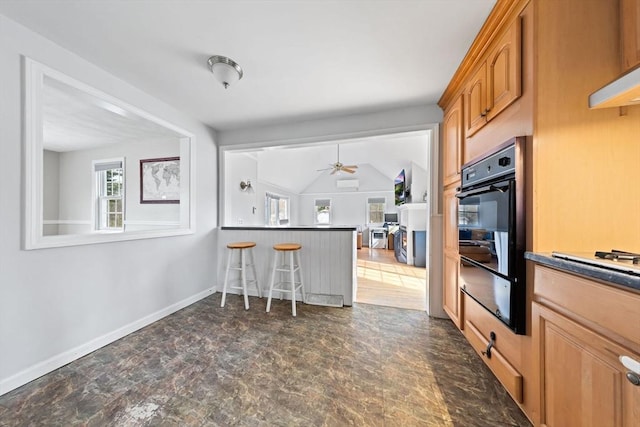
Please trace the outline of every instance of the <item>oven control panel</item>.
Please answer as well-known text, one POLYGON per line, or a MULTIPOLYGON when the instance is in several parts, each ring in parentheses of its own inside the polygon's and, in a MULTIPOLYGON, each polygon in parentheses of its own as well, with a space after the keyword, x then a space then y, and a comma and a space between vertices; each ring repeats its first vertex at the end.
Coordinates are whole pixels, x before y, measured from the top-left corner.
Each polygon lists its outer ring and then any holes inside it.
POLYGON ((489 181, 515 172, 515 145, 510 145, 502 150, 472 164, 467 166, 462 169, 462 186, 463 188, 489 181))

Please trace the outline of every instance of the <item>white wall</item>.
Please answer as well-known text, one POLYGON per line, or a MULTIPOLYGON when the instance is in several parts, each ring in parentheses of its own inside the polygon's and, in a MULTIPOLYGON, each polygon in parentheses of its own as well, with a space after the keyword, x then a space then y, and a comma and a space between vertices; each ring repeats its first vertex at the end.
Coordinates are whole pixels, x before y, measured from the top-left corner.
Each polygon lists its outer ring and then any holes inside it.
POLYGON ((410 170, 411 172, 411 180, 410 184, 411 200, 412 203, 421 203, 427 200, 423 200, 423 196, 428 189, 428 184, 430 183, 427 171, 414 162, 412 162, 410 170))
POLYGON ((223 216, 225 223, 224 225, 231 226, 241 225, 254 226, 264 225, 264 221, 259 219, 253 212, 253 207, 255 207, 257 202, 255 188, 257 181, 257 163, 255 158, 249 154, 239 153, 225 153, 225 176, 224 180, 226 199, 224 205, 224 212, 223 216), (253 187, 253 191, 242 191, 240 187, 240 182, 250 180, 253 187))
POLYGON ((425 124, 440 123, 443 117, 443 111, 435 104, 396 109, 366 114, 357 114, 345 116, 260 127, 223 131, 218 134, 218 141, 220 146, 257 143, 267 145, 274 142, 278 145, 299 144, 305 142, 321 142, 339 139, 382 135, 425 129, 425 124))
POLYGON ((264 181, 259 173, 258 161, 254 153, 243 153, 225 152, 225 186, 224 221, 226 226, 265 226, 265 201, 266 191, 290 198, 290 225, 299 225, 298 219, 299 205, 299 195, 288 190, 273 185, 264 181), (240 182, 251 180, 252 190, 241 191, 240 182))
POLYGON ((370 197, 383 197, 387 200, 385 212, 396 212, 393 188, 393 181, 368 164, 360 164, 356 173, 352 175, 347 174, 331 175, 328 170, 320 173, 316 180, 309 185, 300 196, 300 208, 299 219, 301 225, 314 225, 315 199, 331 199, 332 225, 343 225, 358 226, 363 233, 363 244, 368 246, 367 202, 370 197), (338 188, 336 182, 340 180, 352 180, 357 179, 359 184, 359 188, 338 188))
POLYGON ((215 281, 217 202, 217 183, 215 133, 207 127, 10 20, 0 15, 0 80, 3 86, 0 101, 0 165, 5 181, 0 191, 0 336, 0 394, 66 363, 89 351, 208 294, 215 281), (23 172, 22 144, 23 110, 22 100, 23 66, 21 55, 25 55, 177 125, 195 134, 196 169, 196 214, 195 233, 191 235, 71 247, 21 251, 22 238, 21 179, 23 172))
POLYGON ((366 226, 366 219, 367 199, 370 197, 385 197, 387 202, 387 208, 386 212, 395 212, 393 191, 364 192, 352 191, 344 191, 346 192, 304 194, 300 196, 300 203, 301 207, 300 216, 300 225, 313 225, 314 217, 314 201, 317 199, 331 199, 332 225, 339 226, 343 225, 354 226, 360 226, 363 230, 366 226))

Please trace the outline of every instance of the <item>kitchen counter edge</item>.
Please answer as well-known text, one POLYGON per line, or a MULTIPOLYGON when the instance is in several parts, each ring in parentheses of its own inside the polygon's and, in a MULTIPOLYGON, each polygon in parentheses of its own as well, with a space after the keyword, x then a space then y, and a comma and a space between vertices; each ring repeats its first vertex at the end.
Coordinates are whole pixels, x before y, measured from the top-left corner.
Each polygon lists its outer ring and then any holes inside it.
POLYGON ((589 265, 583 263, 557 258, 548 253, 525 252, 525 259, 532 261, 536 263, 570 273, 578 274, 588 278, 600 280, 624 288, 640 291, 640 276, 637 276, 600 267, 589 265))

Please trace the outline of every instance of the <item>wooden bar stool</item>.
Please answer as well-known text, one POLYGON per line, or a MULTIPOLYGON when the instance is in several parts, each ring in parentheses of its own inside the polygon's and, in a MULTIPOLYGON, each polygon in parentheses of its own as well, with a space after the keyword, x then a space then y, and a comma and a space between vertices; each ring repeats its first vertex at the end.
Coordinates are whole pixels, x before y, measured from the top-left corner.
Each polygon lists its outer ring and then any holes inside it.
POLYGON ((221 303, 221 307, 224 307, 226 299, 227 288, 243 290, 245 310, 249 310, 249 305, 247 287, 247 282, 252 282, 255 286, 258 292, 258 296, 262 299, 262 293, 257 281, 257 277, 255 268, 252 248, 256 246, 256 242, 236 242, 227 244, 228 252, 228 257, 221 303), (229 274, 230 270, 235 270, 240 271, 240 275, 239 280, 241 285, 232 286, 229 282, 229 274), (246 267, 250 267, 253 274, 253 279, 247 279, 247 272, 246 267), (233 263, 233 256, 234 252, 239 252, 238 263, 236 264, 233 263))
POLYGON ((283 292, 287 292, 291 293, 292 309, 292 315, 296 317, 296 292, 300 288, 302 296, 302 302, 306 302, 306 297, 303 282, 299 253, 302 246, 297 243, 281 243, 273 246, 275 251, 267 304, 266 312, 270 311, 272 295, 273 291, 283 292), (276 283, 276 273, 281 273, 281 280, 276 283), (295 273, 298 272, 298 282, 295 281, 295 273), (283 278, 283 273, 289 273, 283 278))

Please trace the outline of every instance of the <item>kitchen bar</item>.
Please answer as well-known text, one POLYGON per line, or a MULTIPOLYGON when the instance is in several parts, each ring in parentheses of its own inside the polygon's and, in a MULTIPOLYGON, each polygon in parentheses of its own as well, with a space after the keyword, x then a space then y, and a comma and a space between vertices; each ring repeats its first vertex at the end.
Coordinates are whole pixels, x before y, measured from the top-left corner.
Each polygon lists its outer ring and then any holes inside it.
MULTIPOLYGON (((225 226, 220 229, 218 237, 218 253, 224 255, 228 243, 236 241, 255 241, 254 255, 258 282, 261 289, 266 290, 268 286, 270 269, 274 254, 273 245, 278 243, 293 242, 301 244, 301 264, 305 289, 308 295, 318 295, 331 298, 342 297, 344 306, 351 306, 353 302, 354 288, 356 281, 357 251, 356 246, 357 228, 352 226, 336 227, 285 227, 225 226)), ((218 274, 215 289, 221 292, 224 279, 226 256, 218 256, 218 274)), ((255 295, 255 291, 248 290, 250 295, 255 295)))

